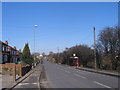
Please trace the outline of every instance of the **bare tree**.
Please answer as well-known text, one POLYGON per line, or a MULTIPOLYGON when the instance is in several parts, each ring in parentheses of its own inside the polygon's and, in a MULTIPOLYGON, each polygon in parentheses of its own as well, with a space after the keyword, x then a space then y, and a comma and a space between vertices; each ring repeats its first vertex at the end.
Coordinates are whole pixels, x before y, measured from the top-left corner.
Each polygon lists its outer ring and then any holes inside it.
POLYGON ((117 61, 115 59, 116 54, 118 54, 120 49, 119 47, 120 43, 120 39, 119 34, 120 36, 120 29, 119 31, 118 27, 108 27, 104 29, 100 32, 97 45, 99 47, 97 49, 100 55, 101 54, 103 56, 102 60, 103 58, 103 62, 106 68, 112 69, 116 70, 117 68, 117 61))

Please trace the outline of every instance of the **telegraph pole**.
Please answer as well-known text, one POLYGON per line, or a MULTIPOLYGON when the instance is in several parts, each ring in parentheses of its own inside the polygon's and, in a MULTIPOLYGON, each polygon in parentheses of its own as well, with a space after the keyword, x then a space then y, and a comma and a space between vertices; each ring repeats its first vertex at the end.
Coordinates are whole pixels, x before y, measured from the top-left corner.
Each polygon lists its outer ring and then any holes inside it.
POLYGON ((96 59, 96 32, 95 27, 93 27, 94 31, 94 60, 95 70, 97 68, 96 59))
POLYGON ((58 48, 58 64, 59 62, 59 46, 58 48))

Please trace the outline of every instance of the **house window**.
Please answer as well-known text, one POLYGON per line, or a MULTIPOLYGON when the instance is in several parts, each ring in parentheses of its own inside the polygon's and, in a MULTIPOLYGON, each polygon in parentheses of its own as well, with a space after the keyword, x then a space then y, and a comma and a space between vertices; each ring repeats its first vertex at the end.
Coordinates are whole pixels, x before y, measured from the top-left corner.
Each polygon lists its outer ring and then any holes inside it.
POLYGON ((14 51, 12 49, 12 55, 14 55, 14 51))
POLYGON ((14 51, 14 55, 16 55, 16 51, 14 51))
POLYGON ((7 62, 7 55, 4 56, 4 61, 7 62))
POLYGON ((10 54, 12 54, 12 48, 10 51, 10 54))
POLYGON ((3 63, 6 63, 8 58, 7 55, 3 55, 2 59, 3 57, 3 63))
POLYGON ((4 64, 4 54, 2 58, 3 62, 4 64))
POLYGON ((6 46, 6 51, 8 51, 8 46, 6 46))
POLYGON ((10 63, 13 63, 13 58, 11 58, 10 61, 10 63))
POLYGON ((13 58, 13 63, 14 63, 18 62, 16 61, 16 57, 13 58))
POLYGON ((4 50, 6 53, 7 49, 7 46, 4 46, 4 50))
POLYGON ((2 51, 4 51, 4 45, 2 48, 2 51))

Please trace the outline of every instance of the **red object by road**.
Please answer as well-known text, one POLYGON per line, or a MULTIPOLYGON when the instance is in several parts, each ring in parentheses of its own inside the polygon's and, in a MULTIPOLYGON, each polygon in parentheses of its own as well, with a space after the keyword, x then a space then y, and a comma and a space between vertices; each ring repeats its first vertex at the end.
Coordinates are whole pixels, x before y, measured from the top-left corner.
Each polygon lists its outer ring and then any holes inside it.
POLYGON ((74 66, 79 66, 79 61, 78 57, 70 57, 69 61, 69 65, 74 66))

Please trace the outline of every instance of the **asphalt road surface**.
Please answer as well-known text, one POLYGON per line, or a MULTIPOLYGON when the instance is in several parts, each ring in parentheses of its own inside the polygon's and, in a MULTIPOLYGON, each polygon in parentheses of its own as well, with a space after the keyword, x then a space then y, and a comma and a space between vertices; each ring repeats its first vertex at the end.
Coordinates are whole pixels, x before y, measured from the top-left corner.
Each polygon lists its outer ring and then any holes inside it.
POLYGON ((85 71, 76 69, 72 67, 65 66, 52 63, 46 60, 44 60, 44 65, 45 69, 48 82, 49 84, 50 82, 51 87, 54 88, 102 88, 104 89, 105 87, 105 90, 117 90, 115 89, 113 88, 118 88, 118 77, 111 76, 102 74, 100 74, 92 72, 85 71))

